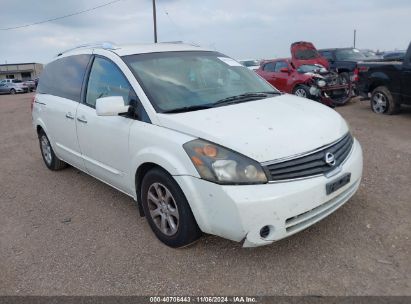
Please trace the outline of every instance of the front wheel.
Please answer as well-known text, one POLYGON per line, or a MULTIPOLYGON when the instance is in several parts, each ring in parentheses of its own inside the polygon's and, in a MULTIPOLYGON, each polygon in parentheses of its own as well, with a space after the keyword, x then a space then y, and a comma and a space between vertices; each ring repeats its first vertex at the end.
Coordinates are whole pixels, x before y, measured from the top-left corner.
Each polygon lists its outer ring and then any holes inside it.
POLYGON ((310 94, 309 87, 305 85, 298 85, 293 89, 292 93, 297 96, 305 98, 309 98, 310 94))
POLYGON ((141 199, 144 212, 151 228, 159 240, 168 246, 176 248, 186 246, 199 239, 202 234, 196 222, 193 214, 186 198, 181 189, 171 175, 158 167, 149 171, 143 178, 141 190, 141 199))
POLYGON ((11 95, 15 95, 16 93, 15 89, 11 89, 10 92, 11 95))

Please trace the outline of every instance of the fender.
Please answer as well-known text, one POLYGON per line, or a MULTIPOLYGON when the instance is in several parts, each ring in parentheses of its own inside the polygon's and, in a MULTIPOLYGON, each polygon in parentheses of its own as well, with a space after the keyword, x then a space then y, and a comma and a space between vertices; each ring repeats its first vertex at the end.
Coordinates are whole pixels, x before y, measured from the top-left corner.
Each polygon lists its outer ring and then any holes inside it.
POLYGON ((385 85, 389 85, 391 82, 391 80, 388 75, 383 72, 379 71, 375 71, 377 72, 372 72, 369 76, 369 80, 370 84, 378 82, 376 83, 379 83, 385 85))
POLYGON ((180 176, 185 175, 197 177, 200 177, 197 171, 187 155, 185 161, 180 157, 176 155, 186 155, 186 153, 182 147, 180 151, 173 153, 157 147, 147 147, 138 152, 135 156, 132 157, 132 172, 137 172, 138 168, 142 165, 146 163, 152 163, 157 165, 161 167, 173 176, 180 176), (193 170, 187 169, 189 168, 193 170))
POLYGON ((33 125, 35 132, 36 130, 36 135, 38 135, 37 132, 37 128, 40 127, 43 129, 46 134, 53 149, 53 151, 56 151, 55 146, 55 142, 47 128, 43 120, 39 117, 38 117, 34 120, 33 125))
POLYGON ((131 126, 129 143, 130 163, 130 185, 133 195, 136 195, 136 191, 135 176, 139 167, 147 163, 151 163, 161 167, 173 176, 180 176, 185 175, 198 177, 200 176, 183 148, 183 144, 195 138, 182 133, 155 125, 135 123, 131 126), (144 132, 140 129, 143 128, 146 135, 142 138, 138 133, 144 132), (139 138, 139 140, 132 140, 135 138, 139 138))

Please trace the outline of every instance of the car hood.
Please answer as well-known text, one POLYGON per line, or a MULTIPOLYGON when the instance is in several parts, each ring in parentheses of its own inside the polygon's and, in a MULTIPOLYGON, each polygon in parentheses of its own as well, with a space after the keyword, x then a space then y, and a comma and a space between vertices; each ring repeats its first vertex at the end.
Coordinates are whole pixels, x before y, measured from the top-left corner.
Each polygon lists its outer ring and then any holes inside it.
POLYGON ((280 96, 249 102, 190 112, 175 114, 158 114, 159 121, 162 126, 171 129, 196 137, 208 140, 241 153, 260 162, 278 159, 310 151, 336 141, 349 131, 346 123, 337 112, 323 105, 313 101, 286 94, 280 96))
POLYGON ((329 64, 328 60, 324 57, 321 56, 313 57, 305 59, 297 59, 296 56, 298 52, 303 52, 308 50, 312 50, 318 52, 314 45, 312 43, 308 42, 297 42, 292 44, 290 48, 291 54, 291 61, 296 68, 297 68, 302 65, 315 64, 320 64, 326 68, 328 69, 329 68, 329 64))

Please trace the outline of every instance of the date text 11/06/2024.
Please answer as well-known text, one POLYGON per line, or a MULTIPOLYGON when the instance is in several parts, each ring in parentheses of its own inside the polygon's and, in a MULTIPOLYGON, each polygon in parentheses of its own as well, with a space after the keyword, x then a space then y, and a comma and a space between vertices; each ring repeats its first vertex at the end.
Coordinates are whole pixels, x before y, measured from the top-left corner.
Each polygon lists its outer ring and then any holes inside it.
POLYGON ((182 297, 174 296, 169 297, 167 296, 157 296, 155 297, 150 297, 150 303, 208 303, 256 303, 258 302, 255 297, 241 296, 233 296, 229 297, 223 296, 197 296, 193 297, 187 296, 180 296, 182 297))

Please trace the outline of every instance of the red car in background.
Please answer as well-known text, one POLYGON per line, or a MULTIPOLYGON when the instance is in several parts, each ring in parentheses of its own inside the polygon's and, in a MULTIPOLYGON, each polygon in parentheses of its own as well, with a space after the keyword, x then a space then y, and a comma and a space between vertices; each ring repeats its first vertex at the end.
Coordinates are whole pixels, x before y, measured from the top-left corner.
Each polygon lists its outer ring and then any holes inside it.
POLYGON ((350 83, 342 83, 340 78, 337 73, 329 72, 326 68, 321 65, 315 64, 303 64, 296 68, 293 62, 293 59, 279 59, 263 61, 260 66, 256 71, 259 75, 270 83, 280 91, 319 101, 329 106, 340 105, 345 104, 350 98, 350 83))

